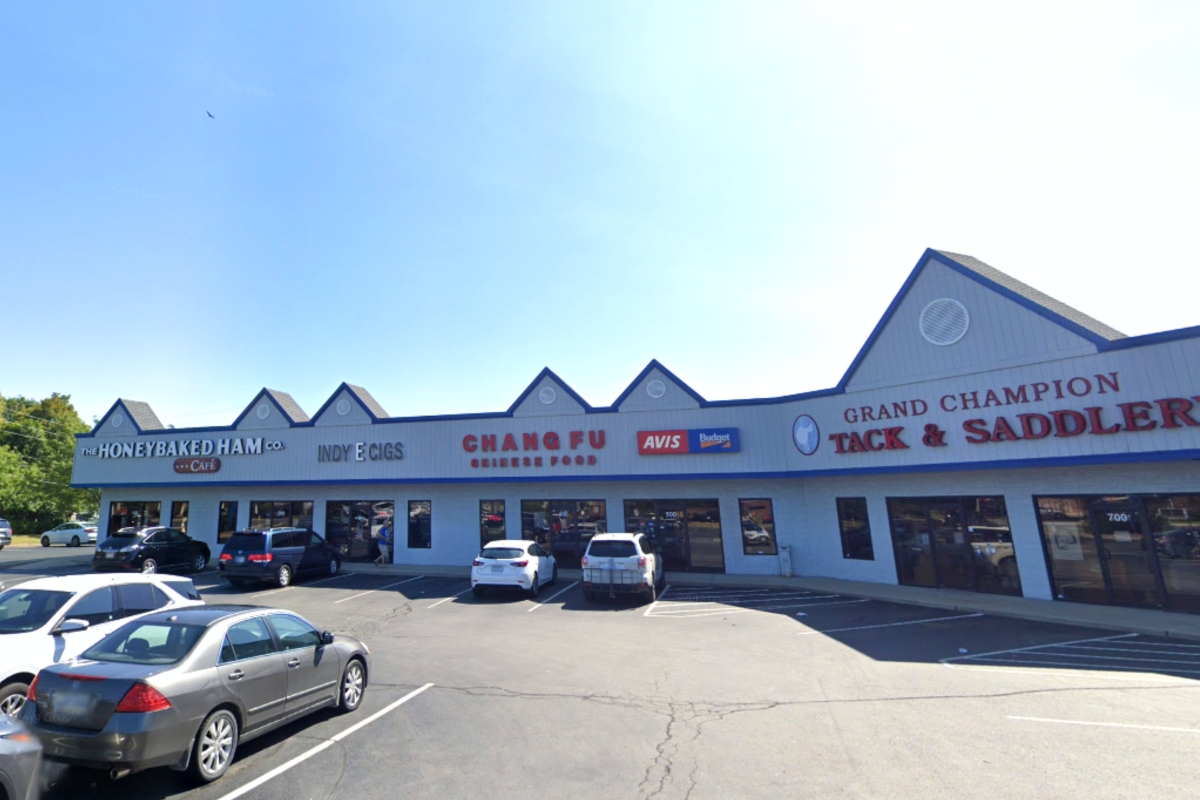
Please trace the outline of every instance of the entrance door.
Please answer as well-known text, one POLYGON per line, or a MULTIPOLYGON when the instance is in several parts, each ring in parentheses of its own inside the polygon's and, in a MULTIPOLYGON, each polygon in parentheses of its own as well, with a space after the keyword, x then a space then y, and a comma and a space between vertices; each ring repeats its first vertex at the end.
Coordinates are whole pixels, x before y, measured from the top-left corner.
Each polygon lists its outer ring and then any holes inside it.
POLYGON ((626 531, 644 533, 662 554, 666 571, 724 572, 723 540, 720 523, 719 504, 717 500, 628 500, 624 502, 626 531))
POLYGON ((931 525, 937 574, 941 585, 948 588, 975 589, 974 551, 963 518, 962 502, 948 503, 929 503, 928 508, 929 520, 931 525))
POLYGON ((1149 607, 1162 606, 1162 597, 1157 586, 1156 571, 1149 548, 1149 539, 1140 503, 1129 502, 1119 503, 1095 502, 1092 511, 1094 529, 1098 542, 1099 553, 1113 602, 1122 605, 1149 607))

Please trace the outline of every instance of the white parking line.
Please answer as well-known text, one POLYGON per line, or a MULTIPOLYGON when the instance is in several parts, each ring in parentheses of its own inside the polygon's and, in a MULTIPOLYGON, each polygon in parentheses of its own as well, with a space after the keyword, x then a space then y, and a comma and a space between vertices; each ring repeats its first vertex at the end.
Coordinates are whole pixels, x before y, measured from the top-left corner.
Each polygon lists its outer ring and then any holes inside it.
POLYGON ((667 584, 661 593, 659 593, 657 599, 653 602, 650 605, 644 613, 644 616, 650 616, 654 609, 671 588, 671 584, 667 584))
POLYGON ((568 591, 572 588, 578 585, 579 581, 576 581, 547 598, 547 599, 536 604, 526 611, 531 612, 542 606, 568 591))
POLYGON ((452 600, 471 590, 470 586, 469 588, 449 597, 439 600, 426 608, 431 609, 441 604, 452 600))
POLYGON ((380 718, 432 687, 434 683, 427 683, 377 712, 307 751, 234 791, 223 796, 218 800, 234 800, 256 789, 269 781, 335 744, 358 730, 380 718))
POLYGON ((371 594, 376 592, 385 590, 393 587, 423 579, 424 575, 411 578, 382 586, 368 591, 335 601, 335 605, 371 594))
POLYGON ((1087 643, 1119 640, 1139 636, 1135 633, 1125 634, 1105 637, 1101 637, 1038 645, 982 653, 951 657, 939 660, 945 665, 949 662, 965 660, 979 660, 994 656, 1012 653, 1017 653, 1048 648, 1087 643))
POLYGON ((958 615, 911 621, 833 629, 823 630, 814 630, 798 633, 798 635, 827 634, 828 633, 852 631, 930 623, 951 620, 984 617, 983 612, 974 614, 958 615))
POLYGON ((1008 719, 1012 720, 1088 726, 1105 727, 1114 727, 1119 728, 1200 734, 1200 729, 1118 723, 1106 722, 1084 721, 1043 718, 1009 715, 1008 719))
MULTIPOLYGON (((323 579, 312 581, 307 581, 302 585, 309 586, 321 584, 334 580, 347 577, 351 577, 356 573, 344 573, 323 579)), ((295 583, 286 587, 281 587, 250 595, 248 597, 259 597, 271 594, 277 592, 281 592, 295 588, 295 583)))
POLYGON ((784 599, 823 599, 839 597, 841 595, 824 595, 807 592, 799 592, 795 593, 778 593, 753 597, 739 596, 730 598, 722 597, 706 600, 681 599, 696 597, 692 595, 678 595, 676 599, 672 599, 672 604, 676 606, 725 604, 736 605, 745 605, 753 603, 773 602, 784 599))

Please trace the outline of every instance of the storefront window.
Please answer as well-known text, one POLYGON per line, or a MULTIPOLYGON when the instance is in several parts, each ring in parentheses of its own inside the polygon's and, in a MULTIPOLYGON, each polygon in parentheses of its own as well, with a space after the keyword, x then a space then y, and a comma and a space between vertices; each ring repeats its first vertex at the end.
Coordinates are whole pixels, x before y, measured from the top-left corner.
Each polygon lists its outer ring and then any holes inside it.
POLYGON ((909 585, 964 589, 978 592, 1021 595, 1021 583, 1004 500, 1000 497, 934 497, 930 498, 888 498, 888 505, 899 583, 909 585))
POLYGON ((220 543, 227 541, 236 531, 238 508, 238 501, 221 501, 219 507, 218 530, 217 542, 220 543))
POLYGON ((578 568, 582 557, 593 535, 607 532, 606 502, 602 500, 521 500, 521 534, 523 539, 536 541, 553 554, 560 565, 565 568, 578 568))
POLYGON ((171 522, 171 527, 184 533, 187 533, 189 507, 189 501, 176 501, 172 503, 171 522))
POLYGON ((624 500, 625 531, 644 533, 661 553, 668 571, 724 572, 723 542, 720 521, 719 501, 715 500, 624 500))
POLYGON ((250 527, 256 529, 283 527, 298 527, 311 529, 313 522, 313 501, 251 501, 250 527))
POLYGON ((505 501, 501 500, 481 500, 479 505, 480 511, 480 542, 482 547, 491 541, 502 540, 506 538, 505 501))
POLYGON ((414 549, 426 549, 431 548, 431 500, 417 500, 408 502, 408 547, 414 549))
POLYGON ((874 560, 873 545, 870 528, 866 498, 837 498, 836 503, 844 559, 874 560))
POLYGON ((329 501, 326 505, 325 540, 337 549, 344 561, 366 561, 376 558, 379 554, 377 540, 383 528, 394 529, 394 501, 329 501))
POLYGON ((161 524, 161 502, 133 501, 129 502, 115 501, 110 504, 109 535, 124 527, 140 527, 157 526, 161 524))
POLYGON ((738 500, 743 538, 744 555, 777 555, 777 549, 771 499, 738 500))

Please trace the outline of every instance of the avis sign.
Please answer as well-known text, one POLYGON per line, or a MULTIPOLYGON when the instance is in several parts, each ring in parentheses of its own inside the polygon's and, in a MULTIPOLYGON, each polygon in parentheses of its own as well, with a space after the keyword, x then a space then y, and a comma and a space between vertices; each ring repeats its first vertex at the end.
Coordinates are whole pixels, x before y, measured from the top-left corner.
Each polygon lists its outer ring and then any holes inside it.
POLYGON ((740 444, 737 428, 721 428, 657 431, 638 431, 637 436, 639 455, 662 455, 724 453, 740 452, 740 444))

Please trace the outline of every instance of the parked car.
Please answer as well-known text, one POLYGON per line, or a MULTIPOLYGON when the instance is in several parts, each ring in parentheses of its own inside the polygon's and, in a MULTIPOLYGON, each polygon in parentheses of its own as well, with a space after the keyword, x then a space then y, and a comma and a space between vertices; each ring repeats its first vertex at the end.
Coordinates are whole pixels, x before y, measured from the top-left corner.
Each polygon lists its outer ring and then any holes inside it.
POLYGON ((288 586, 295 577, 308 574, 336 575, 340 569, 341 557, 338 550, 313 531, 302 528, 276 528, 265 530, 249 530, 235 533, 225 542, 218 561, 218 573, 234 586, 241 586, 253 580, 288 586))
POLYGON ((155 573, 161 571, 203 571, 210 559, 210 550, 207 544, 193 539, 181 531, 166 527, 156 526, 143 528, 122 528, 98 545, 93 558, 93 568, 97 571, 139 571, 145 573, 155 573))
POLYGON ((581 562, 583 595, 586 600, 595 600, 602 596, 614 597, 618 594, 642 594, 649 603, 654 601, 665 580, 663 558, 643 533, 601 533, 593 537, 581 562))
POLYGON ((0 550, 3 550, 4 547, 12 543, 13 530, 7 519, 0 518, 0 550))
POLYGON ((558 572, 557 563, 553 556, 538 543, 525 540, 496 540, 486 544, 473 561, 471 580, 474 596, 481 597, 488 588, 516 588, 527 593, 529 597, 536 597, 542 585, 551 585, 557 582, 558 572))
POLYGON ((97 538, 97 528, 94 524, 89 526, 78 522, 67 522, 43 533, 40 539, 41 547, 48 547, 54 544, 59 544, 72 547, 77 547, 86 542, 95 545, 97 538))
POLYGON ((42 747, 37 738, 17 719, 0 715, 0 797, 4 800, 37 800, 39 793, 40 770, 42 747))
POLYGON ((113 780, 149 768, 164 766, 188 773, 201 784, 213 781, 224 775, 241 744, 317 710, 332 706, 349 713, 361 705, 369 674, 368 646, 355 639, 320 631, 303 618, 284 609, 217 605, 151 614, 124 625, 85 651, 78 660, 42 670, 32 685, 21 717, 46 747, 45 758, 70 765, 105 770, 113 780))
POLYGON ((28 685, 40 669, 72 658, 135 616, 164 608, 175 609, 204 603, 190 578, 138 575, 78 575, 30 580, 0 592, 0 716, 17 714, 24 702, 28 685))

